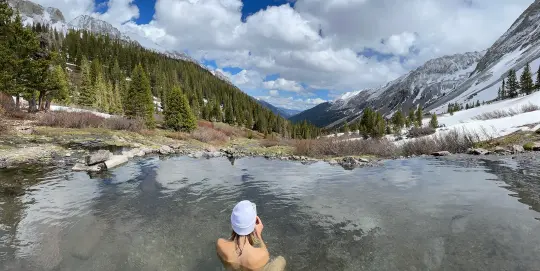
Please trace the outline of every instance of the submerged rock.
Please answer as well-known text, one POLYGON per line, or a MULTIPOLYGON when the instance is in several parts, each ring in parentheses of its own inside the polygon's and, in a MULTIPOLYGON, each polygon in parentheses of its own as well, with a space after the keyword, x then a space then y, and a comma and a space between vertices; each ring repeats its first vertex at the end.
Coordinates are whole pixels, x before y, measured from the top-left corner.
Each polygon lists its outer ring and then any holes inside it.
POLYGON ((98 164, 90 166, 80 163, 76 163, 72 169, 74 171, 79 171, 94 172, 98 172, 102 171, 102 169, 106 167, 104 164, 98 164))
POLYGON ((468 148, 467 154, 474 155, 487 155, 491 153, 491 152, 485 149, 479 148, 470 148, 469 150, 468 148))
POLYGON ((445 156, 447 156, 451 155, 451 153, 447 151, 438 151, 440 152, 435 152, 430 155, 434 156, 439 157, 445 156))
POLYGON ((113 155, 110 151, 106 150, 100 150, 98 151, 93 153, 87 156, 86 157, 85 162, 86 160, 86 165, 89 166, 95 165, 103 162, 109 159, 113 155))

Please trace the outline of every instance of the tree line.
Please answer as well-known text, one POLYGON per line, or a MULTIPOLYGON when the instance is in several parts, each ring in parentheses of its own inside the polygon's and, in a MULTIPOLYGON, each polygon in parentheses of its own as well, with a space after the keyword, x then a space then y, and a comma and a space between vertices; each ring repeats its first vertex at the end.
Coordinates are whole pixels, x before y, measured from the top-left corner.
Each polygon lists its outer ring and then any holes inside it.
POLYGON ((163 125, 167 128, 180 131, 191 131, 196 128, 198 118, 215 122, 223 122, 248 128, 265 134, 278 133, 285 137, 294 138, 312 138, 320 135, 320 129, 306 122, 294 124, 263 107, 252 98, 234 86, 214 76, 211 72, 192 62, 172 58, 168 55, 144 48, 136 42, 117 39, 83 30, 69 30, 65 33, 56 30, 47 25, 37 24, 24 27, 19 14, 11 9, 5 0, 0 0, 0 90, 16 98, 16 107, 19 108, 21 97, 29 102, 29 112, 49 110, 51 103, 89 107, 107 113, 142 119, 150 129, 156 126, 155 115, 163 114, 163 125))
MULTIPOLYGON (((402 129, 414 127, 419 128, 423 126, 422 122, 424 114, 421 106, 417 106, 417 108, 410 110, 406 115, 400 110, 394 113, 391 118, 385 119, 381 113, 374 110, 370 107, 365 108, 362 113, 362 116, 356 121, 350 124, 346 121, 340 130, 343 132, 348 133, 351 131, 358 131, 365 138, 380 138, 387 134, 395 134, 399 135, 402 133, 402 129)), ((435 129, 439 126, 436 114, 432 114, 429 126, 435 129)))
POLYGON ((539 66, 536 79, 536 82, 533 82, 533 77, 531 71, 530 65, 531 64, 527 63, 520 77, 520 80, 517 79, 516 71, 512 69, 508 72, 507 78, 502 80, 501 86, 498 90, 498 100, 502 100, 511 98, 515 98, 521 95, 528 95, 536 91, 540 91, 540 66, 539 66))

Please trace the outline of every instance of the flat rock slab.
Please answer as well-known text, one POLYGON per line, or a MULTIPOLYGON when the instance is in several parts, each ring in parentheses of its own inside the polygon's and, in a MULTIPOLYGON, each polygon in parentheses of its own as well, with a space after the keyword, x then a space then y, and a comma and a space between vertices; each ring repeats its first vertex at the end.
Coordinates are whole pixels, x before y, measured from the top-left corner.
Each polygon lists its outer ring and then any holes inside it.
POLYGON ((79 171, 94 172, 98 172, 102 170, 105 166, 101 164, 100 164, 89 166, 86 165, 81 163, 76 163, 72 169, 74 171, 79 171))
POLYGON ((100 163, 104 162, 113 156, 113 155, 110 151, 106 150, 99 150, 99 151, 89 154, 91 155, 86 156, 86 165, 89 166, 95 165, 100 163))
POLYGON ((106 169, 110 169, 128 162, 128 157, 124 155, 114 155, 108 160, 104 162, 106 169))

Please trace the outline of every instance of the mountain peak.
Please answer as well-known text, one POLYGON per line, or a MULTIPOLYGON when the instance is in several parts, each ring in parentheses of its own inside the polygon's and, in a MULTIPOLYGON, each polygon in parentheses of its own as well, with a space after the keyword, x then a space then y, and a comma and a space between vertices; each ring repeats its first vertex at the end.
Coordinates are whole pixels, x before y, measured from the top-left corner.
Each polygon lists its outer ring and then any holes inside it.
POLYGON ((84 29, 94 33, 97 33, 110 36, 112 38, 124 38, 121 32, 111 24, 103 20, 94 17, 89 15, 80 15, 68 23, 69 27, 79 29, 84 29))

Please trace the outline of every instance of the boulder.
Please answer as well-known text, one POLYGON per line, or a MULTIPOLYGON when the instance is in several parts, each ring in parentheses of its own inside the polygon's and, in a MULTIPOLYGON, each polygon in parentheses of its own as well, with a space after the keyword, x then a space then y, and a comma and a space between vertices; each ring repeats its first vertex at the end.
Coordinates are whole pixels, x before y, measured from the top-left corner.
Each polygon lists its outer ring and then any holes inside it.
POLYGON ((215 158, 223 156, 221 152, 214 151, 216 152, 205 152, 203 156, 206 158, 215 158))
POLYGON ((171 147, 164 145, 160 147, 159 152, 162 155, 167 155, 173 153, 174 153, 174 151, 171 147))
POLYGON ((106 150, 99 150, 99 151, 92 153, 86 157, 85 161, 87 166, 90 166, 98 164, 103 162, 107 160, 113 155, 110 151, 106 150))
POLYGON ((176 143, 169 145, 172 149, 181 149, 184 145, 180 143, 176 143))
POLYGON ((523 146, 519 145, 515 145, 511 146, 510 150, 514 153, 521 153, 525 152, 525 148, 524 150, 523 146))
POLYGON ((498 146, 496 148, 495 146, 494 152, 500 154, 505 154, 510 153, 510 151, 502 147, 498 146))
POLYGON ((204 150, 207 152, 213 152, 213 153, 217 152, 217 149, 215 147, 211 146, 208 147, 204 150))
POLYGON ((486 155, 490 154, 490 151, 480 148, 470 148, 469 150, 468 148, 467 154, 474 155, 486 155))
POLYGON ((535 142, 533 145, 533 146, 532 150, 535 151, 540 151, 540 142, 535 142))
POLYGON ((129 158, 133 158, 135 156, 133 152, 131 151, 122 151, 122 155, 123 155, 129 158))
POLYGON ((447 151, 438 151, 440 152, 435 152, 430 155, 434 156, 439 157, 445 156, 447 156, 451 155, 451 153, 447 151))
POLYGON ((191 152, 188 156, 191 158, 193 158, 198 159, 203 157, 204 153, 200 151, 192 153, 191 152))
POLYGON ((79 171, 94 172, 98 172, 102 170, 105 166, 102 164, 98 164, 90 166, 88 166, 82 163, 76 163, 72 169, 74 171, 79 171))
POLYGON ((128 162, 128 157, 124 155, 114 155, 108 160, 104 162, 105 166, 105 169, 110 169, 128 162))
POLYGON ((353 169, 358 167, 367 165, 369 163, 363 162, 358 160, 353 157, 346 157, 336 162, 340 165, 345 169, 353 169))

